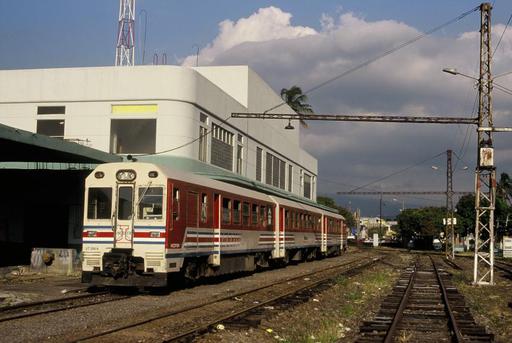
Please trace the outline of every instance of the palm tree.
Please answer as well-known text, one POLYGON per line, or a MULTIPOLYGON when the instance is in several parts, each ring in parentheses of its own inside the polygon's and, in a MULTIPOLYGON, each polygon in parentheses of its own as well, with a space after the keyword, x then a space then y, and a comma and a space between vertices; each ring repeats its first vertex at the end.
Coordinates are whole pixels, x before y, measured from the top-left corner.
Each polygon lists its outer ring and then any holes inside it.
MULTIPOLYGON (((293 86, 289 89, 283 88, 281 91, 281 97, 293 110, 299 114, 310 114, 314 112, 310 104, 307 103, 307 96, 303 93, 301 88, 297 86, 293 86)), ((308 126, 304 120, 300 119, 300 122, 303 127, 307 128, 308 126)))

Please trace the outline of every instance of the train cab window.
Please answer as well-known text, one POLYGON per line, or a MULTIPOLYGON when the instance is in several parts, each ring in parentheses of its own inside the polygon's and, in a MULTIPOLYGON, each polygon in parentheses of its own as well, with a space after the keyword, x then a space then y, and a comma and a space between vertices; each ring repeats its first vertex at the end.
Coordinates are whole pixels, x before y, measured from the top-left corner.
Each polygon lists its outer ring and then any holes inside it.
POLYGON ((223 198, 222 201, 222 223, 225 224, 230 224, 231 222, 231 200, 226 198, 223 198))
POLYGON ((201 210, 200 217, 201 223, 205 223, 207 222, 207 218, 208 200, 207 194, 204 194, 203 192, 201 199, 201 210))
POLYGON ((242 209, 242 225, 247 226, 249 225, 250 213, 250 208, 249 203, 245 202, 243 202, 242 209))
POLYGON ((163 187, 140 187, 138 193, 138 204, 138 219, 147 220, 162 220, 163 187))
POLYGON ((111 219, 112 201, 112 188, 89 188, 88 192, 88 196, 87 219, 111 219))
POLYGON ((118 196, 117 216, 119 220, 127 220, 132 219, 133 203, 133 187, 125 186, 121 186, 123 187, 119 187, 118 196))
POLYGON ((267 226, 268 228, 272 228, 273 224, 273 211, 271 207, 268 207, 267 210, 267 226))
POLYGON ((254 204, 252 204, 252 218, 251 222, 254 226, 258 225, 258 205, 254 204))
POLYGON ((266 208, 265 206, 261 206, 260 209, 260 217, 259 215, 260 220, 260 224, 263 229, 265 227, 266 215, 266 208))

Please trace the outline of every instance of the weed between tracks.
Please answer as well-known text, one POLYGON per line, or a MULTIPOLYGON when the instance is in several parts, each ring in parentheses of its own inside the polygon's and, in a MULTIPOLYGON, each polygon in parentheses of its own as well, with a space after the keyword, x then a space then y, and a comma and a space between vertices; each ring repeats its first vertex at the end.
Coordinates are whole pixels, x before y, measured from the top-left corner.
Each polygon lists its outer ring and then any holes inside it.
MULTIPOLYGON (((216 342, 220 341, 239 342, 296 342, 301 343, 351 341, 356 337, 360 321, 371 318, 378 309, 382 298, 390 292, 395 281, 399 275, 399 271, 387 265, 379 263, 353 276, 340 276, 334 280, 332 287, 315 295, 305 303, 300 304, 290 309, 272 312, 261 323, 259 327, 240 330, 227 330, 214 333, 201 337, 196 341, 203 342, 216 342)), ((408 265, 398 257, 392 257, 396 264, 408 265)))

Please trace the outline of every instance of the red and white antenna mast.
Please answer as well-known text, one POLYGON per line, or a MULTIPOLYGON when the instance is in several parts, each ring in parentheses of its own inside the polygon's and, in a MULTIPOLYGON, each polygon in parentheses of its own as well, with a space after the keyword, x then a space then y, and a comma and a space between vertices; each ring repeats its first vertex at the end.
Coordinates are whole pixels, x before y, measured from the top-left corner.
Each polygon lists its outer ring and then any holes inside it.
POLYGON ((134 27, 135 21, 135 0, 120 0, 118 30, 115 66, 135 66, 135 31, 134 27))

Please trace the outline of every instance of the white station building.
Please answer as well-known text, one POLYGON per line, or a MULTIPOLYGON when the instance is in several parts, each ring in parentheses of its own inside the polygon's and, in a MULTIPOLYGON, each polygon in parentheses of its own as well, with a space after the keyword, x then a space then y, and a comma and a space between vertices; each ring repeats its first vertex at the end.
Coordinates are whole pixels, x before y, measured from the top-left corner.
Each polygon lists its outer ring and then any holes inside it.
MULTIPOLYGON (((151 66, 107 67, 8 70, 0 71, 0 123, 24 130, 77 142, 105 152, 126 155, 130 154, 140 159, 150 159, 169 164, 185 164, 190 161, 209 170, 224 171, 233 177, 312 201, 316 200, 317 160, 300 148, 298 122, 295 130, 285 130, 288 121, 231 118, 232 112, 262 112, 283 102, 280 98, 256 73, 246 66, 207 67, 151 66)), ((286 104, 273 111, 281 113, 294 113, 286 104)))

